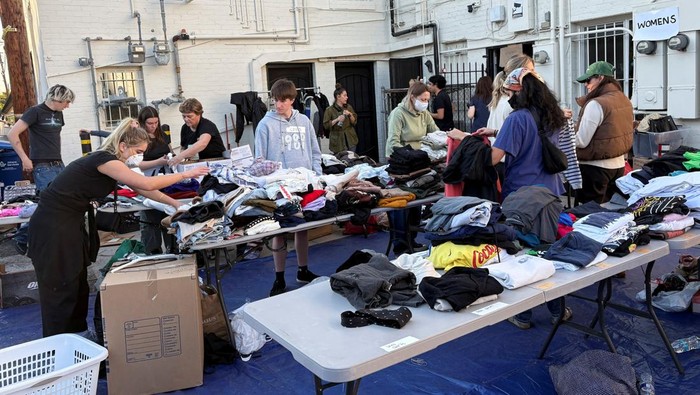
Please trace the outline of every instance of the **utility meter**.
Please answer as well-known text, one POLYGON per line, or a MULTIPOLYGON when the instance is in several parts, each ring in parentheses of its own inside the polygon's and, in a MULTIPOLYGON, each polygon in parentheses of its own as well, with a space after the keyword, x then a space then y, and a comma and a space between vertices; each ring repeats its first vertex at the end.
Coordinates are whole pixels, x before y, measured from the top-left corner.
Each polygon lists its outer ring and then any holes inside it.
POLYGON ((170 58, 170 50, 167 42, 155 42, 153 50, 156 63, 159 65, 168 65, 170 58))
POLYGON ((128 50, 129 58, 129 63, 143 63, 145 60, 145 46, 142 44, 133 43, 129 43, 129 52, 128 50))

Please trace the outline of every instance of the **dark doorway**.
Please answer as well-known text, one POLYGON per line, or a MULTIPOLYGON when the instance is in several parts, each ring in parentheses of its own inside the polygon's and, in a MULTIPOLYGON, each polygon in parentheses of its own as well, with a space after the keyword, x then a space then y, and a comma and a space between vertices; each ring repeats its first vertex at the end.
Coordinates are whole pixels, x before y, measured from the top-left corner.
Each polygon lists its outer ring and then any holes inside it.
POLYGON ((405 88, 409 88, 409 80, 417 78, 422 78, 423 68, 422 69, 421 57, 413 57, 415 58, 397 59, 390 59, 389 61, 391 89, 405 88))
MULTIPOLYGON (((357 154, 369 156, 375 160, 379 160, 378 155, 378 141, 376 119, 376 105, 374 83, 373 63, 369 62, 347 62, 345 63, 336 63, 335 67, 336 81, 347 90, 349 102, 357 113, 358 118, 356 129, 358 135, 359 141, 357 149, 357 154)), ((330 93, 329 98, 329 102, 335 100, 330 93)))
POLYGON ((312 63, 271 63, 267 65, 268 91, 275 82, 280 79, 285 78, 293 82, 297 88, 313 88, 313 78, 312 63))
MULTIPOLYGON (((501 59, 501 49, 507 46, 499 46, 497 47, 492 47, 487 49, 487 55, 486 53, 487 60, 486 73, 493 78, 494 78, 496 74, 503 70, 504 66, 508 59, 501 59)), ((528 42, 526 43, 521 43, 522 49, 522 53, 531 57, 533 56, 533 42, 528 42)))

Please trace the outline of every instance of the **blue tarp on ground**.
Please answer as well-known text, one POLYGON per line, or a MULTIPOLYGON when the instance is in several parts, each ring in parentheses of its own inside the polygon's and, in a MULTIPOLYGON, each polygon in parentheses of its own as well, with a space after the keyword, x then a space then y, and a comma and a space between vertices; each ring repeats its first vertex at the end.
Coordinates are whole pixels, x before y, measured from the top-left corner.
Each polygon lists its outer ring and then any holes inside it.
MULTIPOLYGON (((359 392, 363 394, 555 394, 548 366, 564 364, 588 349, 608 349, 603 340, 594 337, 584 338, 583 334, 566 327, 560 328, 545 357, 541 361, 537 356, 551 328, 548 310, 543 306, 534 309, 533 329, 522 331, 505 321, 462 337, 417 357, 366 377, 361 381, 359 392)), ((679 375, 651 320, 608 309, 606 313, 609 332, 620 354, 630 357, 637 374, 650 371, 654 379, 657 394, 696 394, 700 376, 700 350, 679 354, 680 359, 686 370, 685 376, 679 375)), ((192 394, 229 393, 262 395, 271 394, 309 394, 314 392, 313 375, 294 360, 291 353, 272 340, 247 362, 238 360, 232 365, 219 365, 214 373, 205 376, 204 386, 178 392, 192 394)), ((272 257, 242 261, 224 276, 224 292, 229 310, 233 310, 248 301, 266 297, 274 279, 272 257)), ((366 248, 384 252, 388 234, 379 232, 368 237, 354 236, 314 246, 310 249, 311 270, 320 275, 329 275, 356 249, 366 248)), ((0 310, 0 348, 35 339, 41 335, 40 313, 37 304, 0 310)), ((656 310, 671 340, 700 333, 700 315, 689 312, 669 313, 656 310)), ((643 273, 641 267, 627 272, 626 279, 614 279, 614 301, 639 308, 644 307, 633 299, 635 295, 643 286, 643 273)), ((567 304, 573 308, 575 322, 588 323, 595 311, 594 304, 567 297, 567 304)), ((654 273, 657 277, 674 269, 681 252, 700 256, 700 248, 674 252, 657 262, 654 273)), ((294 253, 290 253, 286 273, 288 289, 297 288, 295 281, 296 262, 294 253)), ((107 394, 106 380, 100 380, 99 394, 107 394)), ((324 391, 328 394, 344 393, 340 386, 324 391)), ((596 290, 595 285, 582 292, 593 298, 596 290)))

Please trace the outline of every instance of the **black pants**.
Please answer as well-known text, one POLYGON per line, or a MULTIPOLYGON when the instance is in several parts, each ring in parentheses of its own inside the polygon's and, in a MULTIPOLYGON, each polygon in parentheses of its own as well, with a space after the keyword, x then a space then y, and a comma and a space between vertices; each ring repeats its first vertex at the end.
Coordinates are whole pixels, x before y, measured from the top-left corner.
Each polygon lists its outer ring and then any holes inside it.
MULTIPOLYGON (((87 279, 87 271, 84 267, 78 276, 70 281, 64 281, 60 279, 38 282, 39 289, 42 320, 44 337, 64 333, 78 333, 88 329, 87 318, 89 299, 89 285, 87 279)), ((36 274, 42 278, 41 273, 36 274)))
POLYGON ((582 188, 576 192, 576 204, 582 204, 591 201, 595 201, 598 203, 604 203, 609 201, 614 193, 618 191, 614 181, 624 175, 624 168, 612 169, 608 169, 590 165, 580 165, 580 169, 582 177, 582 188))
POLYGON ((391 225, 396 233, 397 239, 394 240, 394 249, 401 248, 401 246, 408 248, 406 244, 406 235, 408 232, 410 241, 415 244, 415 239, 418 233, 414 231, 409 231, 409 226, 416 226, 420 225, 421 219, 421 207, 413 207, 408 209, 396 210, 388 212, 389 218, 390 216, 391 225))

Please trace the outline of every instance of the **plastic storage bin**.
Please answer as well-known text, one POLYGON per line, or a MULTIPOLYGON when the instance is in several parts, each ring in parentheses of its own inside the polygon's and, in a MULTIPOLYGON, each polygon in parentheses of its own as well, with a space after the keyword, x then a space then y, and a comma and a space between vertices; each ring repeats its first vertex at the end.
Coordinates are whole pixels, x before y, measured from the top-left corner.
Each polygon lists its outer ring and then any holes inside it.
POLYGON ((61 334, 13 346, 0 350, 0 394, 96 394, 100 362, 107 358, 107 349, 77 335, 71 334, 61 334))
POLYGON ((22 180, 23 178, 23 172, 21 160, 9 142, 4 141, 0 141, 0 182, 4 183, 4 185, 13 185, 15 181, 22 180))

